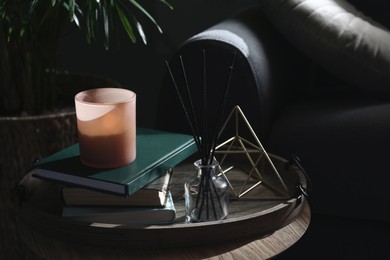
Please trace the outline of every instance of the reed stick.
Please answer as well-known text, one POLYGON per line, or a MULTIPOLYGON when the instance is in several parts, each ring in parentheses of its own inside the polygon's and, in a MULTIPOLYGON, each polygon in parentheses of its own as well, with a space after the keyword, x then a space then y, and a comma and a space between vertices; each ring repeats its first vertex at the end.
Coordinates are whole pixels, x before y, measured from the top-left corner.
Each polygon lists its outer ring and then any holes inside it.
MULTIPOLYGON (((230 84, 236 56, 236 53, 233 53, 231 65, 230 64, 224 88, 221 102, 218 109, 216 122, 214 131, 211 136, 208 130, 208 122, 207 118, 208 108, 207 104, 208 100, 207 90, 206 59, 206 51, 202 49, 202 75, 201 98, 201 129, 200 129, 192 100, 191 93, 182 56, 179 56, 180 59, 181 71, 183 75, 185 85, 186 97, 188 104, 186 104, 181 91, 180 91, 168 62, 165 61, 168 70, 186 117, 191 129, 194 140, 201 155, 201 167, 210 166, 213 164, 217 141, 219 137, 219 132, 229 93, 230 84)), ((216 204, 215 206, 213 192, 214 192, 219 206, 222 212, 222 205, 220 198, 214 185, 212 182, 210 174, 211 168, 203 168, 197 195, 195 206, 199 208, 198 215, 198 219, 200 219, 204 207, 206 207, 206 218, 210 219, 210 213, 217 219, 216 204), (209 213, 209 203, 210 203, 213 211, 209 213)))
POLYGON ((208 137, 207 132, 208 134, 207 119, 207 94, 206 73, 206 54, 205 50, 202 50, 202 80, 202 132, 202 140, 203 149, 202 153, 203 153, 202 159, 202 163, 203 165, 207 165, 207 161, 208 155, 207 157, 208 151, 208 137))
POLYGON ((211 151, 211 155, 209 159, 210 163, 211 163, 214 158, 217 142, 219 138, 219 131, 221 126, 223 114, 224 114, 225 109, 228 97, 230 85, 231 78, 235 62, 236 54, 234 51, 232 58, 232 61, 230 66, 229 69, 224 90, 223 98, 221 103, 220 104, 216 125, 215 124, 214 136, 211 151))
POLYGON ((187 108, 185 105, 184 101, 177 85, 175 79, 171 70, 168 62, 166 60, 165 62, 170 75, 179 98, 181 104, 188 122, 190 126, 193 137, 195 142, 197 146, 198 151, 201 151, 201 144, 199 134, 196 132, 193 124, 189 114, 188 113, 187 108))
POLYGON ((194 131, 194 135, 197 137, 197 141, 200 145, 200 138, 197 120, 195 113, 194 105, 193 104, 189 86, 187 78, 187 74, 185 68, 183 59, 181 55, 179 56, 180 60, 181 68, 185 84, 187 97, 188 97, 191 115, 192 119, 193 117, 194 131))

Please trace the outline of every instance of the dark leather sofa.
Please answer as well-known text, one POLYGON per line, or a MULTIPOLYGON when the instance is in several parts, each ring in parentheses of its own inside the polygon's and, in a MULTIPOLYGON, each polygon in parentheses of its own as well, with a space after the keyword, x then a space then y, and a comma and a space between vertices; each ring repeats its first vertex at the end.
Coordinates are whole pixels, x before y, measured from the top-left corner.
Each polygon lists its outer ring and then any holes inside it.
MULTIPOLYGON (((221 95, 232 53, 236 51, 237 55, 231 81, 227 111, 239 104, 267 151, 288 159, 296 153, 314 185, 310 194, 310 203, 313 214, 347 219, 379 222, 388 229, 390 221, 390 170, 389 166, 390 154, 390 24, 385 7, 389 5, 384 1, 302 0, 260 0, 258 5, 245 10, 194 36, 183 43, 169 62, 175 75, 181 75, 178 55, 182 56, 186 65, 188 80, 194 92, 199 93, 202 85, 201 76, 202 58, 201 51, 206 50, 208 97, 215 97, 215 104, 208 105, 211 112, 217 109, 218 99, 221 95)), ((163 82, 157 116, 157 128, 188 132, 188 125, 169 76, 163 82)))

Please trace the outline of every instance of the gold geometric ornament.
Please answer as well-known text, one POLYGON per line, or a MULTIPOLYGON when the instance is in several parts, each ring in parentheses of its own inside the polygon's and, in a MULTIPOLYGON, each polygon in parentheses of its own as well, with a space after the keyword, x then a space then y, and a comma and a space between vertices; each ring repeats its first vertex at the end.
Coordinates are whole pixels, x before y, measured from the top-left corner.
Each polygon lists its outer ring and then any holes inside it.
POLYGON ((226 134, 228 130, 233 130, 233 136, 218 145, 215 151, 215 158, 219 161, 220 165, 219 171, 227 180, 233 195, 236 198, 275 200, 291 198, 287 187, 270 157, 265 150, 259 139, 239 106, 234 107, 220 131, 219 135, 226 134), (245 135, 247 138, 242 137, 245 135))

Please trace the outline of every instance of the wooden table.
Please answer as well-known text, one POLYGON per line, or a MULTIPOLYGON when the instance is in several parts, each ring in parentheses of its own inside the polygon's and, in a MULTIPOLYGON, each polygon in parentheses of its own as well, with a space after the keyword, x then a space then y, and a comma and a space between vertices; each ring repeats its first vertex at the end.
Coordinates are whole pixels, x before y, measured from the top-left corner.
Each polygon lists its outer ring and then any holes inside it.
MULTIPOLYGON (((245 202, 240 199, 231 203, 232 209, 227 220, 214 223, 198 224, 192 224, 174 223, 170 226, 150 228, 157 240, 169 241, 162 247, 155 246, 151 237, 151 248, 146 245, 141 247, 133 246, 138 237, 131 237, 134 231, 142 236, 139 229, 123 229, 119 232, 112 229, 94 229, 79 223, 73 223, 66 221, 53 210, 53 205, 59 205, 58 196, 52 191, 56 189, 56 185, 38 180, 32 180, 27 194, 27 200, 22 203, 21 212, 22 216, 18 231, 27 245, 39 255, 47 259, 203 259, 266 259, 276 256, 291 246, 303 236, 309 225, 311 216, 309 206, 303 195, 296 202, 280 205, 263 211, 272 213, 275 208, 282 209, 283 213, 268 217, 269 213, 253 212, 246 214, 241 211, 239 205, 246 203, 251 203, 257 207, 261 202, 253 201, 245 202), (205 229, 204 236, 207 241, 206 245, 201 242, 196 245, 190 241, 194 237, 198 237, 196 242, 200 242, 197 229, 203 225, 205 229), (175 231, 175 237, 170 237, 169 230, 175 231), (223 239, 219 242, 210 243, 218 238, 223 239), (283 217, 283 221, 278 223, 279 215, 283 217), (238 234, 241 229, 246 236, 238 234), (85 239, 86 234, 91 239, 85 239), (114 242, 118 240, 118 247, 114 242), (50 194, 45 192, 51 189, 50 194), (107 243, 103 240, 107 237, 107 243)), ((175 204, 177 208, 178 219, 182 219, 183 211, 182 201, 176 195, 175 204)), ((180 172, 191 172, 187 166, 176 169, 174 175, 181 175, 180 172)), ((297 171, 295 169, 290 169, 285 172, 297 171)), ((144 240, 149 238, 140 236, 144 240)), ((182 183, 176 187, 182 187, 182 183)))

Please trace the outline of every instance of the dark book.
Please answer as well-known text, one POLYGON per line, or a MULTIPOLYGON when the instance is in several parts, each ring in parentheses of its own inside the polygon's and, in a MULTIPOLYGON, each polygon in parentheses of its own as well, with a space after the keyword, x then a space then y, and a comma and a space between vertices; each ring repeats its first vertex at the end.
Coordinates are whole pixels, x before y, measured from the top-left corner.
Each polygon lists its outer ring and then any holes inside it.
POLYGON ((95 226, 104 225, 131 225, 135 224, 138 225, 167 224, 172 223, 175 219, 176 215, 176 211, 172 197, 172 195, 168 191, 167 201, 164 207, 93 207, 71 206, 67 206, 63 207, 63 217, 73 220, 90 223, 90 224, 95 226))
POLYGON ((147 129, 137 129, 136 140, 137 156, 135 161, 123 167, 108 169, 98 169, 85 166, 81 163, 79 153, 79 145, 75 144, 39 161, 33 165, 32 176, 69 185, 82 187, 127 196, 132 194, 159 177, 197 151, 196 145, 192 136, 183 134, 147 129))
POLYGON ((135 206, 133 207, 142 206, 162 207, 166 204, 172 172, 169 170, 166 174, 158 178, 139 190, 127 197, 117 195, 73 186, 64 186, 62 189, 62 197, 65 205, 68 206, 135 206))

